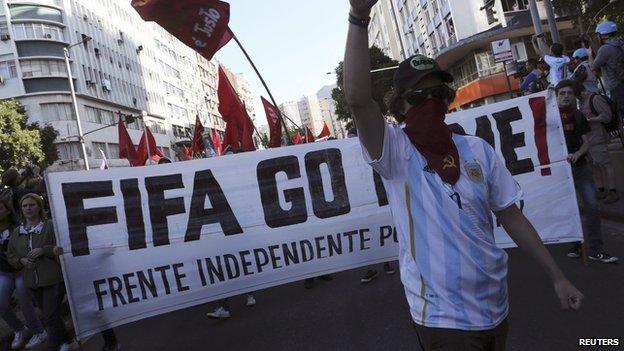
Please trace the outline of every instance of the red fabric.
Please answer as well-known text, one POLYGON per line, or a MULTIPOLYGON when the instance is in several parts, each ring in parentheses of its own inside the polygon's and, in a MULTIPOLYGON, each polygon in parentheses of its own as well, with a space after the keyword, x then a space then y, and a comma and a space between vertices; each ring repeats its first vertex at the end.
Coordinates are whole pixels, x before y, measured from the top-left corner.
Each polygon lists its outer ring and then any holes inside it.
POLYGON ((262 102, 264 107, 267 120, 270 132, 269 144, 268 146, 269 148, 280 147, 281 145, 282 134, 281 121, 281 114, 278 108, 277 108, 265 99, 266 98, 261 97, 262 102))
POLYGON ((292 138, 293 145, 294 144, 302 144, 303 141, 301 136, 298 130, 295 135, 292 138))
POLYGON ((406 125, 403 130, 407 135, 412 143, 427 161, 429 166, 447 183, 454 185, 458 180, 460 176, 460 162, 457 148, 452 139, 452 134, 448 129, 444 121, 447 110, 447 106, 442 100, 430 98, 426 100, 421 104, 413 107, 407 112, 405 121, 406 125))
POLYGON ((256 149, 253 140, 253 135, 255 128, 251 119, 245 110, 245 118, 243 127, 242 142, 242 151, 255 151, 256 149))
POLYGON ((165 157, 157 147, 154 137, 148 127, 145 127, 145 131, 142 136, 136 152, 137 156, 132 166, 144 166, 148 158, 148 146, 149 148, 149 154, 152 156, 156 155, 161 157, 165 157))
POLYGON ((319 139, 326 138, 330 136, 330 132, 328 127, 326 123, 327 122, 323 122, 323 128, 321 132, 317 137, 317 139, 319 139))
POLYGON ((307 128, 306 129, 306 143, 309 143, 314 142, 315 139, 312 133, 311 129, 307 128))
POLYGON ((219 85, 218 83, 219 112, 226 123, 226 127, 223 145, 224 150, 229 147, 232 152, 240 152, 243 148, 243 137, 245 134, 245 128, 247 117, 246 109, 235 91, 222 67, 219 67, 219 85))
POLYGON ((134 165, 135 161, 137 157, 137 153, 135 148, 129 135, 124 123, 123 119, 120 118, 118 122, 118 129, 119 151, 119 158, 123 158, 128 159, 131 165, 134 165))
POLYGON ((203 126, 200 120, 199 115, 197 115, 194 129, 193 138, 191 146, 191 149, 193 153, 197 153, 201 152, 205 150, 205 146, 203 140, 204 127, 203 126))
POLYGON ((219 135, 216 130, 213 129, 212 132, 212 140, 215 151, 217 155, 221 155, 222 153, 222 146, 221 139, 219 135))
POLYGON ((184 145, 183 146, 183 152, 187 159, 188 160, 192 160, 193 158, 192 151, 189 149, 184 145))
POLYGON ((132 0, 131 4, 144 20, 156 22, 166 30, 185 44, 196 51, 210 61, 215 53, 232 39, 233 35, 228 26, 230 15, 230 7, 227 2, 212 0, 186 0, 182 1, 164 0, 132 0))

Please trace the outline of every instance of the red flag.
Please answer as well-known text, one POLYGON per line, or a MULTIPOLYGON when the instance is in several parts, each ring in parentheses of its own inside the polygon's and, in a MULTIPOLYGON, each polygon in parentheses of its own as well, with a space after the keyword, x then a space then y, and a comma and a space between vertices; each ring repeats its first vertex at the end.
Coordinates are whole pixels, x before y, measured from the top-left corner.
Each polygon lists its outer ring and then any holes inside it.
POLYGON ((130 137, 126 128, 123 120, 120 115, 118 125, 119 152, 119 158, 123 158, 128 159, 131 165, 133 165, 137 157, 136 149, 135 148, 130 137))
POLYGON ((266 98, 261 97, 267 119, 270 132, 270 136, 268 148, 279 147, 281 146, 282 133, 281 122, 281 114, 279 110, 273 105, 265 99, 266 98))
POLYGON ((196 115, 196 119, 191 147, 191 149, 193 153, 197 153, 201 152, 205 150, 205 146, 203 140, 204 127, 203 126, 200 120, 199 115, 196 115))
POLYGON ((302 138, 298 130, 294 136, 293 136, 292 140, 293 144, 301 144, 302 142, 302 138))
POLYGON ((219 66, 219 85, 218 83, 219 112, 226 123, 225 136, 223 142, 224 149, 229 146, 232 152, 240 152, 243 146, 243 136, 246 134, 244 130, 247 117, 246 109, 231 84, 223 68, 219 66))
POLYGON ((242 141, 242 151, 255 151, 256 149, 253 140, 253 133, 255 128, 251 119, 245 110, 245 119, 243 128, 242 141))
POLYGON ((323 122, 323 128, 321 132, 317 137, 317 139, 327 138, 330 136, 330 132, 328 127, 326 123, 327 122, 323 122))
POLYGON ((188 160, 192 160, 193 158, 192 152, 184 145, 183 146, 183 152, 187 159, 188 160))
POLYGON ((314 137, 310 128, 306 128, 306 143, 310 143, 315 141, 314 137))
POLYGON ((160 157, 165 157, 157 147, 154 136, 151 132, 147 126, 145 129, 137 149, 137 156, 132 166, 144 166, 148 158, 148 146, 149 148, 149 154, 152 156, 156 155, 160 157))
POLYGON ((226 2, 214 0, 187 0, 183 1, 161 0, 132 0, 131 4, 134 8, 145 21, 154 21, 185 44, 196 51, 210 61, 215 53, 232 39, 233 35, 228 26, 230 15, 230 6, 226 2))
POLYGON ((213 129, 212 132, 212 141, 217 155, 221 155, 222 153, 222 146, 221 139, 219 135, 216 130, 213 129))

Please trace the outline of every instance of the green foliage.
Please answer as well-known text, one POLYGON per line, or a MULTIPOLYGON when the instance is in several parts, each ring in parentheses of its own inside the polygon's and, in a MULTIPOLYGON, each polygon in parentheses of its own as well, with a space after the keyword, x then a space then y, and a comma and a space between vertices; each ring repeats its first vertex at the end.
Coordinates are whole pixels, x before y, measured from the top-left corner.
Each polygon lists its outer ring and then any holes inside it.
POLYGON ((44 155, 44 159, 40 162, 39 166, 43 169, 47 168, 49 166, 59 159, 58 155, 58 151, 55 143, 54 142, 60 133, 50 125, 48 123, 43 127, 40 126, 38 122, 27 125, 28 130, 34 130, 39 131, 41 143, 41 148, 44 155))
POLYGON ((2 100, 0 103, 0 170, 6 169, 12 165, 20 167, 30 163, 38 164, 46 158, 41 147, 41 139, 39 130, 29 130, 26 125, 27 117, 23 107, 17 100, 2 100))
MULTIPOLYGON (((394 70, 389 70, 385 71, 372 73, 372 90, 373 98, 379 105, 382 113, 385 114, 388 108, 385 103, 384 98, 391 89, 394 70)), ((343 89, 343 62, 340 62, 335 70, 337 79, 337 87, 332 92, 332 98, 336 103, 335 111, 339 120, 347 122, 351 120, 351 116, 348 110, 343 89)), ((397 66, 398 62, 385 55, 382 50, 373 45, 369 50, 371 59, 371 66, 373 70, 376 69, 397 66)))
MULTIPOLYGON (((609 4, 609 0, 551 0, 556 11, 578 16, 575 20, 575 25, 579 26, 579 19, 582 20, 583 29, 590 34, 594 34, 596 25, 603 20, 610 20, 616 22, 619 28, 624 29, 624 1, 619 1, 609 4)), ((620 30, 621 34, 624 30, 620 30)))

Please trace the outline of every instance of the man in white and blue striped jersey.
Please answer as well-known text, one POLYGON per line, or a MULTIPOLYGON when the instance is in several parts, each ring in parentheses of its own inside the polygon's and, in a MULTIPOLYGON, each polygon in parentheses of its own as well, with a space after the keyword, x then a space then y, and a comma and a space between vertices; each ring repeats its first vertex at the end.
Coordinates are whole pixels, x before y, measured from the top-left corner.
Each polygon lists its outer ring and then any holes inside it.
POLYGON ((521 189, 489 144, 480 138, 452 134, 443 121, 449 105, 456 93, 448 85, 454 77, 440 69, 435 61, 422 55, 414 55, 401 63, 395 73, 393 95, 388 104, 389 110, 403 127, 385 125, 379 106, 372 98, 367 28, 370 10, 377 0, 350 0, 349 28, 344 65, 344 86, 347 103, 357 126, 365 160, 385 179, 391 209, 399 237, 399 258, 401 277, 417 334, 423 350, 504 350, 507 331, 508 300, 507 283, 507 254, 494 243, 492 211, 516 244, 534 258, 548 274, 563 308, 579 309, 583 296, 566 278, 554 262, 531 224, 515 204, 522 196, 521 189))

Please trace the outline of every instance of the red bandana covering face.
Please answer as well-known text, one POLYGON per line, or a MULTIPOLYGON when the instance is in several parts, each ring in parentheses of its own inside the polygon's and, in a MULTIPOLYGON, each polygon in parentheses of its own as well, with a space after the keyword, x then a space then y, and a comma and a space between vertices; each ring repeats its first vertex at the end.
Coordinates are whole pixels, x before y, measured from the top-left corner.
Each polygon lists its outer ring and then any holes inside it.
POLYGON ((444 121, 445 115, 447 111, 447 106, 443 101, 433 98, 429 98, 419 105, 411 108, 406 115, 404 131, 412 143, 427 161, 430 168, 434 170, 441 178, 444 182, 454 185, 458 180, 460 176, 459 159, 458 150, 452 139, 452 134, 448 129, 444 121))

